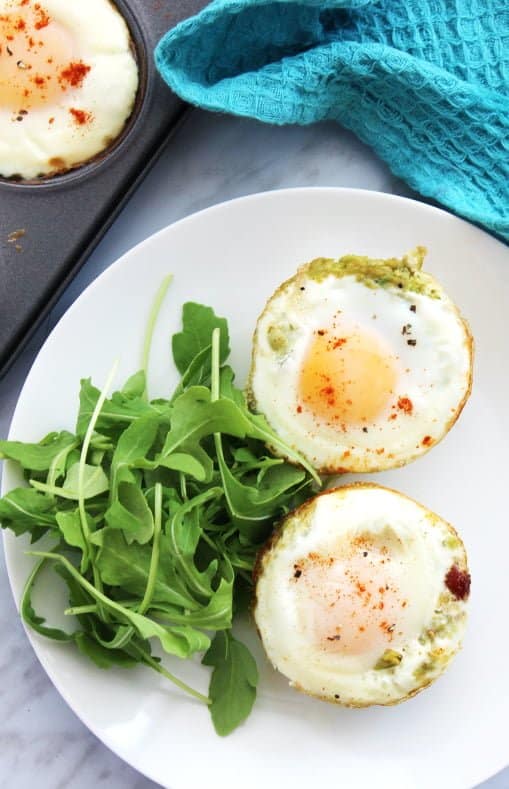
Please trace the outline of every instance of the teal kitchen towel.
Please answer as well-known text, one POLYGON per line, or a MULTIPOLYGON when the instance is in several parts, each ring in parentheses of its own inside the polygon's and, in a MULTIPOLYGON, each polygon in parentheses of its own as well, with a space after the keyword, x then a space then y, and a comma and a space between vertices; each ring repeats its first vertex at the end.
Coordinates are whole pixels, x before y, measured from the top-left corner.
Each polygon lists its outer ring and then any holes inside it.
POLYGON ((383 158, 395 173, 423 195, 430 197, 509 240, 509 0, 254 0, 215 0, 196 16, 185 21, 165 35, 155 50, 157 67, 168 85, 185 100, 204 108, 247 116, 275 124, 306 124, 331 118, 354 132, 383 158))

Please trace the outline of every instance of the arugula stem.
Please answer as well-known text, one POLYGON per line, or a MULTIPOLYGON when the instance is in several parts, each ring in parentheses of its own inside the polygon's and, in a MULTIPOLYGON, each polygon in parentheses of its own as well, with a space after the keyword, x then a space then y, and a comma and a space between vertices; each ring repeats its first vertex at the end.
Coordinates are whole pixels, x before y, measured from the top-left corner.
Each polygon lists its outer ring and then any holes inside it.
POLYGON ((201 538, 217 553, 218 547, 214 541, 209 537, 205 531, 206 530, 202 530, 201 538))
POLYGON ((211 365, 211 402, 214 402, 218 400, 220 395, 220 329, 217 327, 213 329, 212 336, 211 365))
POLYGON ((162 487, 161 483, 156 483, 155 488, 154 517, 154 526, 152 551, 148 576, 144 597, 138 609, 138 614, 144 614, 149 607, 153 596, 159 562, 160 546, 159 540, 161 532, 162 510, 162 487))
POLYGON ((133 649, 141 655, 144 662, 160 674, 169 680, 178 687, 204 704, 209 705, 211 704, 211 700, 206 696, 200 693, 185 683, 167 670, 155 660, 150 655, 135 644, 131 644, 131 649, 133 649))
POLYGON ((113 365, 97 401, 87 428, 81 451, 78 470, 78 505, 81 527, 83 538, 87 546, 92 567, 95 585, 99 592, 102 592, 102 582, 98 571, 94 563, 95 549, 90 540, 90 533, 85 506, 84 487, 84 474, 87 454, 95 427, 107 395, 118 369, 118 360, 116 360, 113 365))
POLYGON ((60 461, 65 458, 72 450, 78 446, 77 442, 73 442, 73 443, 65 447, 56 455, 51 463, 46 480, 47 485, 51 487, 56 486, 56 481, 59 475, 58 466, 60 461))
POLYGON ((145 374, 145 389, 142 397, 148 402, 148 389, 147 384, 148 366, 154 331, 155 327, 161 307, 169 287, 173 279, 173 275, 169 274, 163 280, 156 294, 154 301, 152 305, 147 323, 146 330, 142 352, 141 367, 145 374))
POLYGON ((96 613, 98 610, 98 603, 79 606, 71 607, 64 610, 64 614, 70 616, 78 616, 83 614, 96 613))
POLYGON ((183 472, 179 472, 180 490, 181 496, 184 501, 188 501, 187 488, 187 484, 186 480, 185 475, 183 472))
MULTIPOLYGON (((220 330, 218 327, 213 329, 212 336, 211 359, 211 402, 218 401, 220 394, 220 330)), ((224 459, 221 435, 220 431, 214 434, 214 443, 219 463, 219 468, 224 490, 225 497, 231 509, 232 509, 228 493, 228 489, 225 484, 222 466, 224 459)))

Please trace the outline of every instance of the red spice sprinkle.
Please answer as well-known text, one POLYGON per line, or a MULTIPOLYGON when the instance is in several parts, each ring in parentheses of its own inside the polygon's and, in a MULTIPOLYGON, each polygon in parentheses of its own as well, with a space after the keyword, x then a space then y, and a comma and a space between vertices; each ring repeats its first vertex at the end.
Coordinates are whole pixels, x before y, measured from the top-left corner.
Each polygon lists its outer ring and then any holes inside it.
POLYGON ((50 123, 48 124, 53 124, 55 119, 54 117, 50 117, 48 122, 50 123))
POLYGON ((83 110, 73 108, 69 108, 69 112, 73 117, 76 123, 80 125, 84 125, 90 122, 92 118, 92 114, 83 110))
POLYGON ((298 405, 296 411, 297 409, 297 413, 302 413, 302 406, 298 405))
POLYGON ((347 342, 347 338, 337 338, 333 340, 331 340, 328 344, 328 349, 332 349, 333 350, 337 349, 341 347, 347 342))
POLYGON ((397 404, 399 409, 403 411, 408 414, 412 413, 413 409, 413 403, 409 398, 405 397, 400 397, 397 404))
POLYGON ((327 404, 331 406, 335 406, 335 389, 331 386, 327 386, 320 389, 320 394, 327 397, 327 404))
POLYGON ((80 61, 72 62, 64 69, 60 72, 59 79, 60 84, 65 83, 73 87, 80 87, 89 71, 91 70, 91 67, 80 61))
POLYGON ((24 20, 23 19, 19 19, 15 26, 15 29, 20 31, 25 30, 26 26, 26 24, 24 20))
POLYGON ((45 83, 45 78, 39 75, 36 75, 33 79, 33 81, 36 85, 40 87, 44 85, 45 83))
POLYGON ((422 445, 425 446, 430 446, 433 442, 433 440, 431 436, 427 435, 423 438, 422 443, 422 445))
POLYGON ((34 26, 36 30, 39 30, 46 27, 51 21, 49 16, 45 10, 37 3, 34 7, 38 15, 38 19, 34 26))
POLYGON ((395 420, 397 418, 397 414, 395 413, 394 413, 390 415, 389 420, 395 420))
POLYGON ((469 595, 471 582, 471 578, 468 572, 460 570, 457 565, 452 565, 445 577, 445 585, 454 596, 456 599, 465 600, 469 595))

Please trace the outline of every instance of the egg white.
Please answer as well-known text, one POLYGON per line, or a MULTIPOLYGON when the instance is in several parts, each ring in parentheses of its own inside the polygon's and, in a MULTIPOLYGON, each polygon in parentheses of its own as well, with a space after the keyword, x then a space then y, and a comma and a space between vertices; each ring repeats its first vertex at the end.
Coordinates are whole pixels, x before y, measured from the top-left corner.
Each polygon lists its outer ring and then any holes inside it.
POLYGON ((295 276, 283 284, 269 300, 257 323, 249 385, 249 396, 254 409, 264 414, 275 431, 294 449, 302 453, 311 464, 324 473, 347 472, 369 472, 400 466, 426 452, 444 436, 457 418, 470 392, 472 372, 472 340, 469 330, 454 304, 435 280, 433 289, 434 297, 388 285, 381 287, 368 286, 353 275, 331 275, 317 281, 308 275, 308 268, 304 265, 295 276), (321 327, 330 328, 338 314, 347 325, 372 334, 392 358, 397 374, 394 395, 376 421, 340 427, 315 416, 309 409, 302 408, 299 396, 299 378, 306 353, 314 333, 321 327), (400 398, 405 398, 413 404, 411 414, 397 407, 400 398), (274 334, 281 348, 274 343, 274 334))
MULTIPOLYGON (((88 161, 108 147, 121 133, 132 111, 138 87, 138 69, 128 28, 124 19, 109 0, 41 0, 41 5, 52 20, 66 28, 73 41, 73 61, 81 61, 91 68, 80 87, 70 87, 55 100, 29 110, 22 118, 22 122, 17 121, 19 107, 0 108, 0 176, 28 179, 64 171, 88 161), (72 107, 90 114, 92 120, 82 125, 77 124, 69 112, 72 107)), ((0 14, 11 14, 17 9, 10 0, 0 0, 0 14)))
MULTIPOLYGON (((457 599, 446 586, 445 577, 453 564, 466 573, 467 562, 463 544, 451 526, 422 506, 395 491, 369 484, 360 484, 335 489, 312 499, 286 518, 280 529, 261 554, 258 564, 254 615, 263 646, 272 665, 286 676, 294 687, 314 696, 348 706, 386 705, 400 702, 427 686, 442 673, 460 647, 466 624, 466 599, 457 599), (305 569, 296 573, 295 568, 305 567, 306 556, 325 556, 345 545, 351 545, 359 535, 368 535, 375 541, 382 539, 394 548, 388 553, 404 581, 401 592, 408 598, 411 610, 406 622, 404 635, 394 632, 394 642, 389 645, 401 658, 400 664, 380 668, 384 650, 379 647, 377 654, 369 650, 355 655, 339 653, 328 645, 328 640, 317 641, 312 629, 316 623, 307 608, 312 602, 301 593, 305 569)), ((342 619, 339 610, 337 623, 341 629, 342 619)))

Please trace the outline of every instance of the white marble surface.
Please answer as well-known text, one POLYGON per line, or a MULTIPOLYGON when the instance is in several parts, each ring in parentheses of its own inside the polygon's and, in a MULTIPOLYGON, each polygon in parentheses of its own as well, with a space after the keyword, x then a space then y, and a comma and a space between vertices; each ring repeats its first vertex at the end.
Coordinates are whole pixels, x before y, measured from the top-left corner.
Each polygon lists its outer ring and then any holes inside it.
MULTIPOLYGON (((332 124, 322 124, 307 128, 280 128, 264 126, 258 123, 194 111, 168 145, 164 154, 98 247, 18 361, 0 383, 0 437, 5 438, 20 389, 34 357, 48 332, 80 292, 100 273, 129 248, 157 230, 190 213, 218 202, 249 193, 285 187, 312 185, 352 186, 415 197, 371 152, 351 135, 332 124)), ((23 789, 37 785, 38 789, 88 789, 93 786, 109 789, 148 789, 157 786, 123 763, 97 740, 72 713, 53 687, 39 665, 25 636, 12 600, 3 558, 0 553, 0 789, 23 789)), ((509 789, 509 769, 483 785, 483 789, 509 789)))

